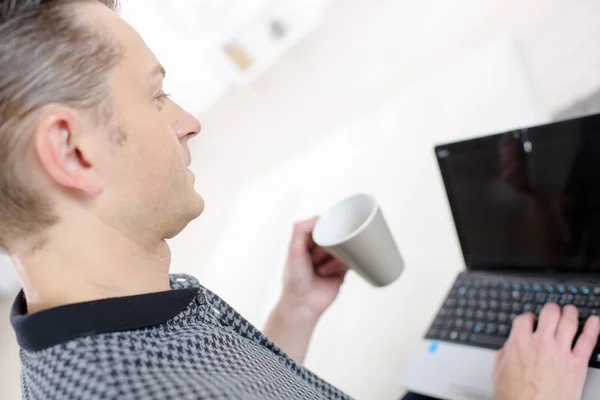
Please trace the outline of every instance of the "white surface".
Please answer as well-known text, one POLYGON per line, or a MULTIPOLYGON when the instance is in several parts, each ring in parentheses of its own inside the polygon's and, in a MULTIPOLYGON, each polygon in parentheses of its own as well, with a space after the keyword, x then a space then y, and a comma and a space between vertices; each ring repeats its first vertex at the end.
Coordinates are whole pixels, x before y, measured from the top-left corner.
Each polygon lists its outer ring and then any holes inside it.
POLYGON ((493 400, 492 374, 496 351, 449 343, 439 343, 435 351, 430 351, 430 345, 434 342, 427 340, 422 340, 417 345, 401 376, 400 384, 413 390, 433 397, 451 400, 493 400))
POLYGON ((433 77, 340 128, 319 145, 251 185, 239 196, 235 210, 211 265, 202 282, 217 292, 259 327, 263 325, 280 292, 282 272, 293 220, 319 214, 332 204, 352 193, 369 192, 377 197, 406 262, 406 270, 399 281, 384 289, 375 289, 354 275, 350 275, 338 300, 323 318, 313 339, 306 366, 355 397, 361 399, 395 399, 403 392, 397 385, 397 377, 413 345, 417 343, 456 273, 464 266, 433 153, 433 144, 547 121, 547 117, 537 106, 526 71, 510 40, 502 38, 490 43, 433 77))
POLYGON ((0 296, 5 295, 13 295, 17 290, 20 286, 19 280, 10 262, 9 258, 0 254, 0 296))
POLYGON ((165 89, 182 107, 196 115, 204 111, 228 93, 233 85, 245 85, 257 78, 312 30, 318 23, 329 0, 313 0, 300 3, 290 0, 228 0, 224 1, 204 0, 167 1, 161 0, 123 0, 121 16, 138 31, 166 69, 165 89), (247 72, 236 69, 224 53, 225 46, 233 41, 249 48, 254 64, 247 72), (285 22, 288 34, 281 41, 268 41, 269 25, 274 18, 285 22))

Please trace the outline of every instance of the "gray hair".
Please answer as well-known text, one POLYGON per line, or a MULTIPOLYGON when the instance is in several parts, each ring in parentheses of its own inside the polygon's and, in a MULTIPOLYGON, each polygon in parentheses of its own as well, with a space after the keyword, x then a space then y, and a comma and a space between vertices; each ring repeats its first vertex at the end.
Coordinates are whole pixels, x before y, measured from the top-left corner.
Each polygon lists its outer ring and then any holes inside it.
POLYGON ((95 116, 111 117, 112 107, 108 85, 108 73, 117 64, 120 57, 120 48, 108 34, 104 34, 77 17, 74 5, 84 3, 100 3, 118 12, 118 0, 0 0, 0 98, 0 248, 9 249, 9 244, 17 240, 37 235, 58 222, 51 203, 44 194, 25 178, 26 169, 22 162, 26 147, 31 140, 36 112, 48 104, 64 104, 76 109, 92 111, 95 116))

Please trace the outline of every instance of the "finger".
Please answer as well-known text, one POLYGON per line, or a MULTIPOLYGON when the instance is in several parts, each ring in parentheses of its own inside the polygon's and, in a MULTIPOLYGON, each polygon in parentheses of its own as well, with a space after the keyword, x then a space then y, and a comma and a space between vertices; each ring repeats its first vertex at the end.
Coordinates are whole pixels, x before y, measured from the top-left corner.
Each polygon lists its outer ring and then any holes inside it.
POLYGON ((311 254, 311 258, 313 262, 314 265, 318 267, 325 264, 333 259, 333 257, 322 248, 320 247, 316 247, 312 250, 311 254))
POLYGON ((571 349, 572 344, 578 329, 578 311, 576 307, 572 305, 569 305, 563 308, 562 315, 557 328, 557 332, 556 336, 558 341, 564 346, 568 346, 569 349, 571 349))
POLYGON ((509 341, 513 341, 518 339, 532 335, 534 326, 535 319, 535 315, 531 313, 527 313, 518 316, 514 320, 509 339, 509 341))
POLYGON ((505 352, 505 348, 503 346, 503 348, 499 350, 495 358, 494 366, 494 370, 497 370, 504 357, 505 352))
POLYGON ((304 249, 308 247, 310 235, 318 219, 317 216, 313 218, 295 223, 291 242, 293 247, 299 249, 304 249))
POLYGON ((341 261, 335 259, 317 269, 317 271, 320 275, 325 277, 337 275, 345 275, 348 269, 341 261))
POLYGON ((590 358, 596 346, 600 332, 600 319, 595 316, 588 319, 585 325, 582 333, 579 337, 573 351, 574 356, 587 362, 590 358))
POLYGON ((557 330, 558 325, 561 318, 561 311, 560 307, 556 304, 552 303, 547 303, 543 308, 540 314, 538 325, 536 331, 536 335, 550 337, 554 338, 556 336, 557 330))
POLYGON ((306 243, 307 243, 307 247, 309 251, 313 251, 317 246, 313 239, 312 234, 312 232, 307 234, 306 243))

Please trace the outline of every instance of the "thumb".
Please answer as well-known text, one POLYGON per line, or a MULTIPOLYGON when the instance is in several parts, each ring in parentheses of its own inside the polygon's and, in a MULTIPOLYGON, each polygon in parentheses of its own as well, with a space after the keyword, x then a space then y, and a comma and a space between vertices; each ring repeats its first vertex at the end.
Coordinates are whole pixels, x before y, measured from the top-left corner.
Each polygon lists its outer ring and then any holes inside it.
POLYGON ((309 238, 309 234, 311 234, 318 220, 318 217, 314 217, 307 220, 300 221, 295 224, 293 233, 292 242, 296 243, 300 242, 302 244, 306 244, 308 240, 312 241, 312 238, 309 238))

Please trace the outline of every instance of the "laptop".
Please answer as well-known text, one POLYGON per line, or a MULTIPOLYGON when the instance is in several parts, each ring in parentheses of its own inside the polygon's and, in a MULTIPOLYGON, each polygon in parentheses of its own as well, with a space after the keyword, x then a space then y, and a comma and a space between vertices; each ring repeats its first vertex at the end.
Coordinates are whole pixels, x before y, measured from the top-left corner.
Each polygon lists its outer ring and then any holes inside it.
MULTIPOLYGON (((589 116, 437 146, 435 151, 465 262, 466 268, 456 279, 424 338, 418 343, 400 378, 400 384, 409 390, 438 398, 454 400, 493 399, 492 372, 496 354, 508 338, 513 319, 524 312, 534 312, 537 316, 546 302, 554 302, 562 306, 573 303, 580 310, 580 332, 586 317, 600 314, 600 114, 589 116)), ((600 346, 591 357, 583 400, 600 399, 600 346)))

